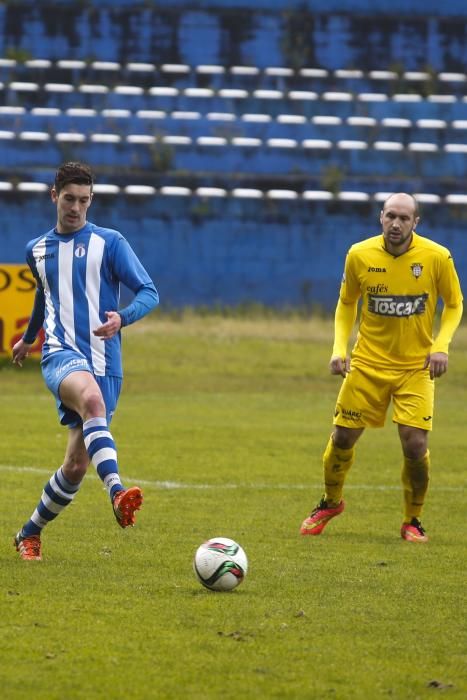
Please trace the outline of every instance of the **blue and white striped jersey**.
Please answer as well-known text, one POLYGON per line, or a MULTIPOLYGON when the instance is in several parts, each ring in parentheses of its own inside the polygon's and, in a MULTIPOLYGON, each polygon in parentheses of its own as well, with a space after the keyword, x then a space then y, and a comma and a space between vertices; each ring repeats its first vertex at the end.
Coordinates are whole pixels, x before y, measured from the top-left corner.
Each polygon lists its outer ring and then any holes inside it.
POLYGON ((93 335, 92 331, 107 321, 105 311, 119 311, 123 326, 134 322, 152 310, 158 303, 157 291, 147 272, 126 240, 118 231, 97 226, 88 221, 84 227, 71 234, 60 234, 54 229, 27 243, 27 261, 37 282, 36 300, 28 328, 24 336, 25 342, 33 342, 40 326, 44 324, 45 338, 42 353, 43 360, 53 353, 64 349, 77 351, 87 359, 95 375, 122 376, 120 333, 105 341, 93 335), (133 302, 123 309, 118 309, 121 282, 136 295, 133 302))

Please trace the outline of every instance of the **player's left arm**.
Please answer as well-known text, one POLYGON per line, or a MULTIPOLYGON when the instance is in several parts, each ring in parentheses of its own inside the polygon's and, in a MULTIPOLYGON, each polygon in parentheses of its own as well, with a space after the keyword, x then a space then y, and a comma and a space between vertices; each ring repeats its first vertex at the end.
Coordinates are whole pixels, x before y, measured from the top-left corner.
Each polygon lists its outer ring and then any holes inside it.
POLYGON ((94 335, 103 339, 109 339, 118 333, 122 327, 132 324, 146 315, 159 304, 159 296, 155 286, 142 264, 127 241, 121 236, 116 243, 113 258, 113 270, 119 280, 135 294, 133 301, 123 309, 106 311, 107 321, 93 331, 94 335))
POLYGON ((448 352, 450 343, 462 318, 463 310, 463 304, 462 293, 459 281, 452 258, 450 254, 443 262, 441 270, 439 285, 439 293, 444 305, 438 334, 434 340, 431 350, 425 361, 425 368, 429 367, 431 378, 439 377, 447 371, 448 365, 448 352))

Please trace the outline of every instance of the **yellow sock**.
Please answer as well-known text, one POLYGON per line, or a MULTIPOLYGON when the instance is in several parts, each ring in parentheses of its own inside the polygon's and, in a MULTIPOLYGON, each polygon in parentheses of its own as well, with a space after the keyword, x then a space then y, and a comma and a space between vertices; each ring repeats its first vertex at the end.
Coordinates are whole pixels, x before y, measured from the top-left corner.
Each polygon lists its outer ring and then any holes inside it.
POLYGON ((420 518, 429 481, 430 455, 428 449, 423 458, 417 460, 404 457, 404 462, 402 472, 402 480, 404 491, 405 514, 404 519, 405 522, 410 522, 413 517, 420 518))
POLYGON ((344 449, 335 447, 331 436, 324 452, 323 459, 325 490, 325 498, 328 503, 333 506, 337 506, 342 499, 342 493, 345 479, 348 471, 352 465, 354 460, 354 448, 344 449))

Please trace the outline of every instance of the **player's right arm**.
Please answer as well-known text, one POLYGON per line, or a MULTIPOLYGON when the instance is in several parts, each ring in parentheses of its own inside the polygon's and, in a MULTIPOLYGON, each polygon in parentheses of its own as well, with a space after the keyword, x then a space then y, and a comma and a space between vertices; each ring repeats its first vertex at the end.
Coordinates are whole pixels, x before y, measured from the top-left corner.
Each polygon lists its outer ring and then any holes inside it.
POLYGON ((13 363, 21 367, 24 359, 28 356, 30 348, 34 343, 39 332, 43 324, 45 315, 45 297, 44 290, 33 268, 28 260, 37 284, 33 308, 31 314, 27 328, 21 339, 13 346, 12 351, 13 363))
POLYGON ((335 310, 334 327, 334 341, 330 363, 329 365, 331 374, 346 376, 350 369, 350 357, 347 353, 347 346, 357 317, 358 301, 360 297, 360 287, 357 276, 354 273, 352 262, 352 257, 349 252, 346 259, 345 268, 340 290, 339 299, 335 310))

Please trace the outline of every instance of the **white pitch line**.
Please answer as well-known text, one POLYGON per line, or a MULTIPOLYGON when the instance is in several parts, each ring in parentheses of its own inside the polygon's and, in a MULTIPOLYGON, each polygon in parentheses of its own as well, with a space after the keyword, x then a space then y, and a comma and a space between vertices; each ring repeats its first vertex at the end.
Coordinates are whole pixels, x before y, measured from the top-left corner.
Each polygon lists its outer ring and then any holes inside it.
MULTIPOLYGON (((131 477, 122 474, 122 479, 143 486, 163 490, 232 490, 239 489, 262 490, 301 490, 322 489, 322 483, 313 483, 305 484, 301 483, 289 484, 247 483, 229 483, 209 484, 187 483, 171 481, 145 480, 131 477)), ((345 485, 346 490, 387 491, 400 491, 401 485, 377 485, 349 483, 345 485)), ((31 466, 22 467, 0 464, 0 471, 18 473, 33 473, 45 475, 50 477, 53 471, 31 466)), ((464 486, 441 486, 431 485, 429 490, 443 492, 458 492, 464 490, 464 486)), ((91 469, 85 477, 98 480, 98 476, 91 469)))

